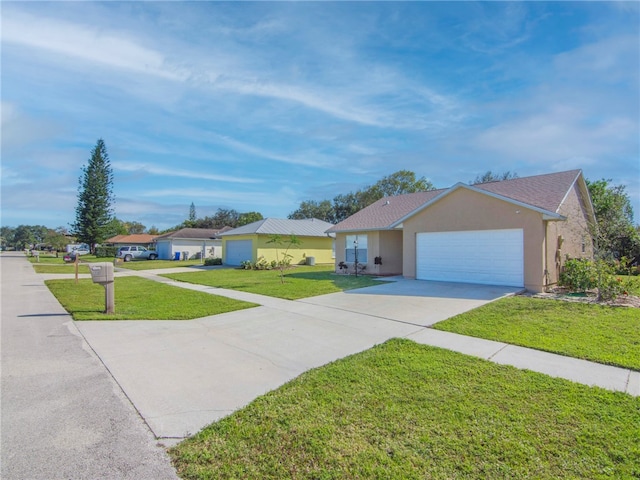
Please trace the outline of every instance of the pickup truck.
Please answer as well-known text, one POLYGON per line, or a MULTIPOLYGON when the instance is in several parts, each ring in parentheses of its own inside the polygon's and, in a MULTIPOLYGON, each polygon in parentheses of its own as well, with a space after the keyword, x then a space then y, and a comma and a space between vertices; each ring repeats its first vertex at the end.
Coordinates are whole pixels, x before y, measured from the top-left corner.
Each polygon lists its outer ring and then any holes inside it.
POLYGON ((156 251, 146 249, 145 247, 139 246, 121 246, 117 252, 116 257, 122 259, 126 262, 130 261, 134 259, 143 259, 154 260, 158 258, 158 255, 156 251))

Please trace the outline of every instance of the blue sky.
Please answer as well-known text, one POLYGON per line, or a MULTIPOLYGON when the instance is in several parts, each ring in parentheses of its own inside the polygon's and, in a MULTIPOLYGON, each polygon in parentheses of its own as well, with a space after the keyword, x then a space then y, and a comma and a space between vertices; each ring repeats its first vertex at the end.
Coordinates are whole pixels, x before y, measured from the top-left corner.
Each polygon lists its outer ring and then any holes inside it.
POLYGON ((581 168, 589 180, 608 178, 627 187, 637 218, 640 211, 640 4, 636 2, 501 2, 479 3, 455 2, 257 2, 2 2, 2 160, 1 165, 2 225, 43 224, 51 227, 66 226, 74 220, 79 175, 99 137, 105 140, 114 174, 115 212, 118 218, 164 229, 186 220, 192 201, 199 217, 213 215, 218 208, 260 212, 266 217, 286 217, 304 200, 322 200, 366 186, 400 169, 409 169, 441 188, 468 181, 489 170, 525 176, 581 168))

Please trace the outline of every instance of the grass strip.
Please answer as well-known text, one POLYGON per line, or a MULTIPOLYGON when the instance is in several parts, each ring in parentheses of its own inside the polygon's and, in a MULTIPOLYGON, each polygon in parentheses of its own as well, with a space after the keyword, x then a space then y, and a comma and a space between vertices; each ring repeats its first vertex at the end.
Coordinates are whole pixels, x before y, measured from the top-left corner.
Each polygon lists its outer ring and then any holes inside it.
MULTIPOLYGON (((60 265, 56 264, 34 264, 33 266, 35 273, 42 274, 64 274, 73 275, 75 272, 75 268, 74 264, 64 264, 60 265)), ((89 266, 85 264, 80 264, 78 267, 78 272, 87 274, 90 273, 89 266)))
POLYGON ((105 298, 104 287, 94 283, 89 279, 80 279, 77 285, 74 280, 49 280, 45 283, 64 308, 77 320, 185 320, 214 315, 254 307, 255 304, 171 286, 138 277, 115 277, 115 314, 107 315, 103 313, 105 308, 105 298))
POLYGON ((403 340, 396 339, 361 353, 308 372, 280 388, 259 398, 243 409, 208 427, 169 451, 180 476, 186 479, 262 478, 331 479, 358 478, 389 479, 479 479, 529 478, 544 479, 569 478, 609 479, 638 478, 640 471, 640 400, 625 394, 582 385, 403 340))
POLYGON ((634 308, 616 307, 523 297, 510 297, 486 305, 435 324, 433 328, 441 330, 523 346, 592 361, 636 370, 640 370, 640 309, 634 308))
POLYGON ((173 268, 197 266, 202 266, 202 260, 188 260, 184 261, 162 260, 148 260, 144 259, 138 260, 135 259, 129 262, 122 262, 117 264, 117 268, 123 268, 136 271, 145 270, 152 270, 169 268, 173 268))
POLYGON ((292 269, 284 276, 285 282, 280 281, 280 272, 276 270, 253 270, 225 269, 213 270, 191 273, 178 273, 161 275, 175 280, 221 288, 237 290, 285 299, 293 300, 370 286, 380 283, 369 276, 339 275, 334 273, 334 266, 313 266, 311 267, 296 267, 292 269))

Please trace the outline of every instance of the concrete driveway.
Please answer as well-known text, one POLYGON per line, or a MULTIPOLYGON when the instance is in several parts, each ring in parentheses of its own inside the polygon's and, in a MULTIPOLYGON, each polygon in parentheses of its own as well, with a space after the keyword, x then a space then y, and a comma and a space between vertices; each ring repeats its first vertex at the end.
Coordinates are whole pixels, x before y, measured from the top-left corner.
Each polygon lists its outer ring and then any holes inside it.
POLYGON ((304 299, 299 301, 320 306, 324 306, 422 326, 427 326, 480 306, 496 299, 519 292, 523 288, 414 280, 410 280, 399 277, 394 277, 376 286, 304 299))
POLYGON ((100 358, 157 437, 165 440, 167 444, 195 433, 205 426, 246 405, 258 396, 278 387, 307 370, 364 350, 394 337, 408 337, 416 334, 429 325, 516 291, 516 289, 399 280, 356 291, 326 295, 297 301, 290 301, 207 287, 181 284, 185 287, 260 303, 256 308, 188 321, 148 321, 76 322, 77 327, 100 358))

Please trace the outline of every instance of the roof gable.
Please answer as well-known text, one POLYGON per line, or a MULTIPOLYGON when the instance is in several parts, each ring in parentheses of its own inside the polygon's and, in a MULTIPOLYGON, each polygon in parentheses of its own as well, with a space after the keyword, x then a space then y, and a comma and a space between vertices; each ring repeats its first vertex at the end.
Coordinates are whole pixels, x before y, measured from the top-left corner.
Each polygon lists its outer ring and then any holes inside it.
POLYGON ((332 224, 318 219, 304 219, 300 220, 284 219, 267 218, 227 231, 221 236, 247 235, 255 234, 262 235, 291 235, 302 236, 323 237, 327 237, 326 231, 333 226, 332 224))
POLYGON ((550 218, 563 219, 558 211, 569 192, 578 180, 584 183, 580 169, 569 171, 473 185, 459 183, 447 189, 435 190, 402 195, 381 199, 334 226, 329 232, 346 231, 358 231, 400 228, 402 222, 443 198, 461 188, 469 189, 481 193, 537 211, 550 218))

